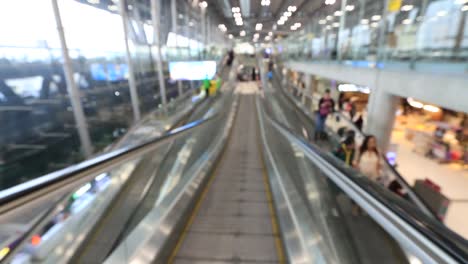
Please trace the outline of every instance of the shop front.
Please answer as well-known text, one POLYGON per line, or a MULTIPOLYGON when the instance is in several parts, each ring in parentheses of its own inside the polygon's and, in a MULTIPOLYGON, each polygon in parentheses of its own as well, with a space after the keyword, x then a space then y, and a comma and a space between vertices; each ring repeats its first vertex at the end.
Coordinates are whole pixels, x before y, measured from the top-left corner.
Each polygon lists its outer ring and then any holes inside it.
POLYGON ((467 152, 468 146, 468 115, 465 113, 456 112, 433 105, 418 101, 412 98, 402 98, 401 103, 400 110, 398 111, 394 128, 394 133, 404 133, 404 139, 411 144, 412 150, 420 155, 433 160, 435 162, 447 164, 448 163, 458 164, 462 166, 467 166, 468 162, 468 156, 467 152))

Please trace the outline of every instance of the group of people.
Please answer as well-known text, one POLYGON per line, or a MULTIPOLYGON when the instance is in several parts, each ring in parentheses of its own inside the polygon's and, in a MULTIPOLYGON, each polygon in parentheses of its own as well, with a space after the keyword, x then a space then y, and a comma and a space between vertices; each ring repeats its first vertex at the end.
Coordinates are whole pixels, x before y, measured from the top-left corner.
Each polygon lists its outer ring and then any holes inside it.
MULTIPOLYGON (((334 150, 334 154, 348 165, 357 168, 362 173, 371 179, 382 183, 381 173, 382 163, 381 156, 377 148, 377 142, 375 137, 371 135, 366 136, 362 144, 359 148, 356 147, 354 131, 350 130, 345 132, 339 146, 334 150)), ((335 103, 330 94, 330 90, 326 90, 324 96, 319 100, 318 109, 316 116, 316 129, 314 137, 316 141, 326 137, 325 128, 325 123, 328 115, 335 111, 335 103)), ((340 100, 339 105, 340 108, 347 107, 351 115, 353 112, 352 104, 343 105, 345 102, 340 100)), ((356 111, 354 107, 354 115, 356 111)))

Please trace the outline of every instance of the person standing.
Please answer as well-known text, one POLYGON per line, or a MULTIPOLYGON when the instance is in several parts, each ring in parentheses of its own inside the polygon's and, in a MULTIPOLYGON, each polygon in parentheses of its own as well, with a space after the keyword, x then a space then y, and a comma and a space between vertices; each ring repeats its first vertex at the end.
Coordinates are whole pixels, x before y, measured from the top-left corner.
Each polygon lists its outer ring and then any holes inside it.
POLYGON ((355 152, 355 146, 354 135, 347 135, 347 136, 342 142, 338 148, 333 152, 334 156, 335 156, 344 162, 345 162, 346 165, 351 166, 353 165, 354 158, 355 152))
POLYGON ((329 89, 328 88, 325 92, 325 93, 321 99, 319 100, 319 104, 318 111, 316 115, 316 119, 315 134, 314 136, 315 140, 324 139, 325 137, 325 122, 328 115, 334 111, 335 104, 333 99, 331 98, 329 89))
POLYGON ((363 174, 373 181, 383 184, 383 179, 381 176, 382 162, 380 154, 377 149, 377 142, 375 136, 369 135, 365 137, 365 138, 359 150, 359 154, 355 163, 356 168, 363 174))

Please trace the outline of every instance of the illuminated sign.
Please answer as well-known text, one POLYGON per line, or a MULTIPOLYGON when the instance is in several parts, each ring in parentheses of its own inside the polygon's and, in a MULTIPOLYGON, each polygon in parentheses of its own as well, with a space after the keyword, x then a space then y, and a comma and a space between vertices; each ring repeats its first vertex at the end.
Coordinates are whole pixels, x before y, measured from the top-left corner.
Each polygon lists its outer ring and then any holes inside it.
POLYGON ((215 61, 188 61, 184 62, 169 62, 169 68, 170 76, 172 80, 196 80, 213 79, 216 73, 217 66, 215 61))

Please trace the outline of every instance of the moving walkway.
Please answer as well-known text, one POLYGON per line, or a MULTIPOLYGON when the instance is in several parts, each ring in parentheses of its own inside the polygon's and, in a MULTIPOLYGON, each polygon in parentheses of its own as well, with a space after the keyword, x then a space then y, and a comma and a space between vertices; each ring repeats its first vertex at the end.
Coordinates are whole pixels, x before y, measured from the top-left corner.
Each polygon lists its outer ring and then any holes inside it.
POLYGON ((45 189, 59 182, 66 191, 22 230, 18 231, 13 240, 5 239, 0 255, 3 261, 17 263, 209 263, 221 262, 234 263, 378 263, 466 263, 468 250, 466 241, 424 213, 416 206, 366 179, 352 169, 347 168, 323 150, 299 137, 295 131, 278 120, 278 116, 267 102, 269 98, 257 91, 253 83, 239 85, 232 93, 233 84, 229 82, 230 89, 226 89, 209 110, 198 119, 138 146, 116 150, 68 169, 42 183, 4 193, 0 202, 1 222, 17 206, 26 210, 29 203, 44 194, 45 189), (128 198, 138 200, 136 208, 121 228, 109 229, 119 235, 97 260, 90 252, 99 252, 106 234, 90 239, 97 229, 105 227, 103 219, 108 214, 115 197, 123 194, 129 178, 151 174, 137 193, 128 198), (351 215, 351 208, 356 205, 363 209, 360 215, 351 215), (243 90, 241 85, 251 86, 243 90))

